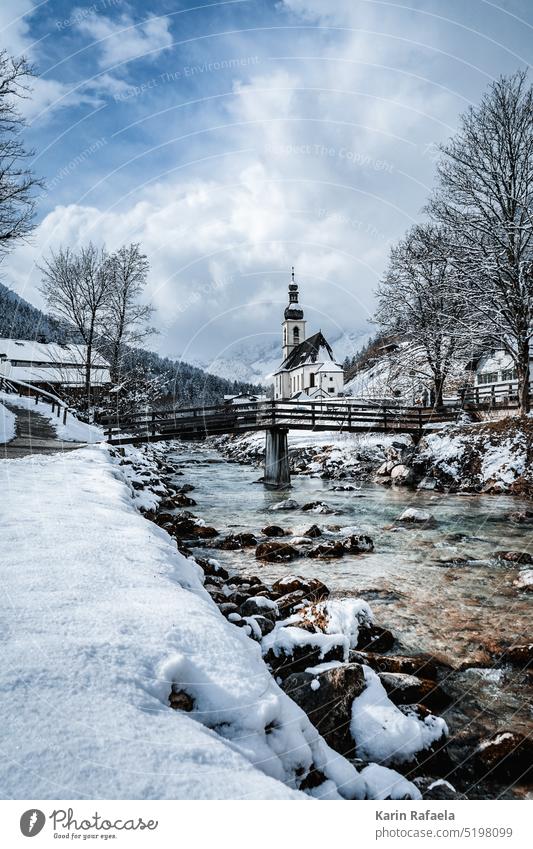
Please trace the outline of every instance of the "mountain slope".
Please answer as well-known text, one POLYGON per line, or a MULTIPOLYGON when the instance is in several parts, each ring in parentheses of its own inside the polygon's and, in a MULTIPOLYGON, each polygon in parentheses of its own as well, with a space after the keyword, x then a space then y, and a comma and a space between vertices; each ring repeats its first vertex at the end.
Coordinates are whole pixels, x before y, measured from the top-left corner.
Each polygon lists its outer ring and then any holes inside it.
MULTIPOLYGON (((281 362, 281 337, 270 343, 258 343, 250 342, 239 346, 226 355, 218 357, 208 362, 203 361, 195 363, 211 374, 228 379, 234 379, 267 385, 271 382, 268 376, 273 374, 281 362)), ((345 332, 328 338, 337 361, 342 364, 346 357, 351 358, 362 346, 369 339, 371 334, 360 332, 345 332)))

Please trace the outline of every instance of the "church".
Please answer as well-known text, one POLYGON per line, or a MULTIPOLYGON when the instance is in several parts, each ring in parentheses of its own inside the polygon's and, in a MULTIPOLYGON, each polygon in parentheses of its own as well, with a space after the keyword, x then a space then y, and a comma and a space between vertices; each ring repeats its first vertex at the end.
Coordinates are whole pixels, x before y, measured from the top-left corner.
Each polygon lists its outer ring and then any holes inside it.
POLYGON ((332 349, 320 330, 311 336, 306 337, 306 323, 303 310, 299 303, 298 285, 295 280, 293 267, 289 287, 289 303, 284 312, 284 320, 282 324, 282 341, 283 361, 274 375, 274 398, 279 400, 290 399, 303 401, 309 399, 318 400, 338 397, 342 392, 344 384, 344 376, 342 366, 335 361, 332 349))

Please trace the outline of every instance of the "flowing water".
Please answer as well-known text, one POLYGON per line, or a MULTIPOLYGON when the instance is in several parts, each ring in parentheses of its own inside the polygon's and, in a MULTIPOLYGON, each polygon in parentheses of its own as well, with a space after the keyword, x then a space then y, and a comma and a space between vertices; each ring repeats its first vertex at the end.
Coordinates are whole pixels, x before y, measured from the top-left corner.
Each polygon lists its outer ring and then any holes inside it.
MULTIPOLYGON (((315 522, 333 538, 356 529, 373 537, 374 552, 330 560, 300 558, 287 565, 256 562, 253 548, 242 551, 225 551, 214 548, 209 552, 228 568, 247 574, 258 574, 268 583, 290 572, 322 579, 334 594, 362 596, 369 601, 378 623, 393 630, 398 642, 398 653, 430 652, 456 669, 450 688, 455 701, 447 712, 448 723, 466 738, 507 727, 531 734, 533 730, 527 672, 495 668, 487 650, 491 642, 523 644, 531 641, 531 595, 514 585, 520 567, 494 559, 496 550, 532 551, 531 526, 511 522, 509 513, 532 505, 512 497, 446 495, 389 488, 363 482, 356 491, 334 491, 339 482, 304 476, 293 476, 291 491, 266 490, 257 480, 262 473, 259 468, 227 462, 215 451, 204 446, 179 449, 173 456, 196 489, 191 494, 198 503, 193 512, 222 533, 252 532, 258 535, 265 525, 277 524, 299 535, 315 522), (301 504, 322 499, 336 512, 330 516, 296 510, 271 512, 269 508, 289 496, 301 504), (435 518, 434 528, 396 525, 395 520, 407 506, 428 510, 435 518), (456 565, 463 558, 469 563, 456 565)), ((205 548, 197 551, 205 557, 205 548)))

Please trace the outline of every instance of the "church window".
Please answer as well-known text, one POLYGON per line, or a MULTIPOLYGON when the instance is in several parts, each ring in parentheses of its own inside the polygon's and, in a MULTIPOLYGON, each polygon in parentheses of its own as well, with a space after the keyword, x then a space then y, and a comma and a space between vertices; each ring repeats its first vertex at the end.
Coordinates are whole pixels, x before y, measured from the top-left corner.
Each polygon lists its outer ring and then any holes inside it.
POLYGON ((295 345, 299 344, 299 329, 296 325, 293 330, 293 341, 295 345))
POLYGON ((315 373, 311 372, 310 375, 310 387, 314 387, 315 385, 315 373))

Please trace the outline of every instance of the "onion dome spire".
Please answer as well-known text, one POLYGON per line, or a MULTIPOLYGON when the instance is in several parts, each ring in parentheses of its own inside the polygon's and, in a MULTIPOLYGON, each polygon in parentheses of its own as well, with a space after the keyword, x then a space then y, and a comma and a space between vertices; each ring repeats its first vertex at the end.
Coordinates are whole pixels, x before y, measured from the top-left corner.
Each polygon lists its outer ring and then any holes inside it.
POLYGON ((284 314, 285 319, 299 320, 303 320, 303 311, 298 303, 298 298, 299 294, 298 289, 298 285, 295 280, 295 276, 294 265, 291 268, 291 281, 288 286, 289 294, 289 304, 286 308, 284 314))

